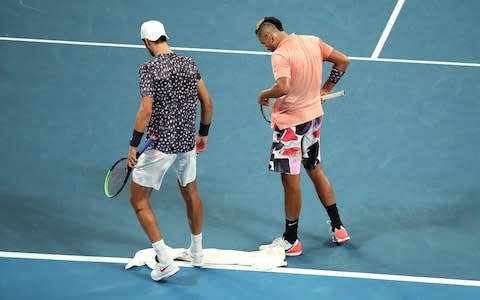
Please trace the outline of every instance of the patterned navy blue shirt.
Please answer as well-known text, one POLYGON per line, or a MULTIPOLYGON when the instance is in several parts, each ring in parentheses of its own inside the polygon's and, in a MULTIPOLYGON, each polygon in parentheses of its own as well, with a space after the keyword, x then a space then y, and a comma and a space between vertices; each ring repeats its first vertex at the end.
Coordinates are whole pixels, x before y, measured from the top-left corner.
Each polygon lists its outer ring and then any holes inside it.
POLYGON ((140 92, 141 96, 148 96, 154 98, 152 115, 146 131, 155 135, 158 139, 154 144, 154 148, 165 153, 183 153, 193 150, 195 146, 196 124, 196 112, 198 100, 197 82, 202 78, 193 59, 189 57, 181 56, 174 53, 160 54, 140 66, 139 72, 140 92))

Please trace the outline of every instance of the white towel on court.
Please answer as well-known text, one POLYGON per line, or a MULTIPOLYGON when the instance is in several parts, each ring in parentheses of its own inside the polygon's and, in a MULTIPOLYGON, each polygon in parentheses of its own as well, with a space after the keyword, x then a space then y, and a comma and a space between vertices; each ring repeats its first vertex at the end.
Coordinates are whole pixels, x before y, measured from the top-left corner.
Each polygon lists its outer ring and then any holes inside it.
MULTIPOLYGON (((278 267, 282 267, 287 265, 285 258, 285 252, 283 248, 277 247, 273 247, 271 248, 259 251, 249 251, 225 250, 212 248, 210 249, 204 249, 204 264, 206 268, 209 265, 234 265, 247 266, 262 270, 266 270, 278 267)), ((125 267, 127 270, 133 267, 146 265, 151 269, 153 269, 156 263, 155 258, 155 252, 153 248, 149 248, 137 251, 135 255, 125 267)), ((191 258, 188 252, 188 249, 180 248, 170 248, 172 257, 176 260, 191 262, 191 258)))

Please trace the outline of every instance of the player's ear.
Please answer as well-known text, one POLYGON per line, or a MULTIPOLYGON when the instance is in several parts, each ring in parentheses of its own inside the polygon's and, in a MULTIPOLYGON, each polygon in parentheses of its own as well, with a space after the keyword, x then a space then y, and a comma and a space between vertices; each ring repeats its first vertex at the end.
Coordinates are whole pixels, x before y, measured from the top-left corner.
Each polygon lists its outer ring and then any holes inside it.
POLYGON ((268 36, 270 43, 272 43, 273 45, 275 38, 275 36, 273 32, 269 32, 268 35, 268 36))

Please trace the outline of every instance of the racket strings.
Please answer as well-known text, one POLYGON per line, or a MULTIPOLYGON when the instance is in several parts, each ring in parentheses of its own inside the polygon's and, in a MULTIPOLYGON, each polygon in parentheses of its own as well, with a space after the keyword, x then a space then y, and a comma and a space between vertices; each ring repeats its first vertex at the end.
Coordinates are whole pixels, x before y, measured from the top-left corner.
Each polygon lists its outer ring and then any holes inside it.
MULTIPOLYGON (((107 173, 105 180, 104 187, 104 192, 107 197, 112 198, 119 194, 125 185, 127 181, 132 170, 131 168, 127 168, 127 159, 128 158, 124 157, 115 162, 111 169, 107 173)), ((150 135, 148 139, 145 143, 140 149, 137 154, 137 158, 157 139, 154 135, 150 135)))
POLYGON ((116 163, 114 167, 109 171, 109 176, 107 182, 106 188, 106 192, 111 196, 117 194, 122 188, 124 184, 128 174, 128 170, 126 167, 126 158, 124 158, 116 163))
POLYGON ((273 107, 275 102, 275 99, 271 98, 273 99, 270 99, 268 105, 260 105, 261 111, 264 118, 267 122, 270 122, 271 120, 271 115, 273 111, 273 107))

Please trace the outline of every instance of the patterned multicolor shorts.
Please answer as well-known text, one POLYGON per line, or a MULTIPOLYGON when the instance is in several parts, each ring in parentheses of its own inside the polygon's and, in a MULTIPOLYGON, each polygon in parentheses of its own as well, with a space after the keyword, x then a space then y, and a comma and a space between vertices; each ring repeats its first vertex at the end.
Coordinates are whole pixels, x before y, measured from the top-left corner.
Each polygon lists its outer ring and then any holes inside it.
POLYGON ((306 169, 312 169, 321 161, 320 154, 320 131, 322 116, 318 118, 296 126, 280 130, 274 130, 269 167, 269 171, 279 172, 285 174, 300 174, 301 164, 306 169))

